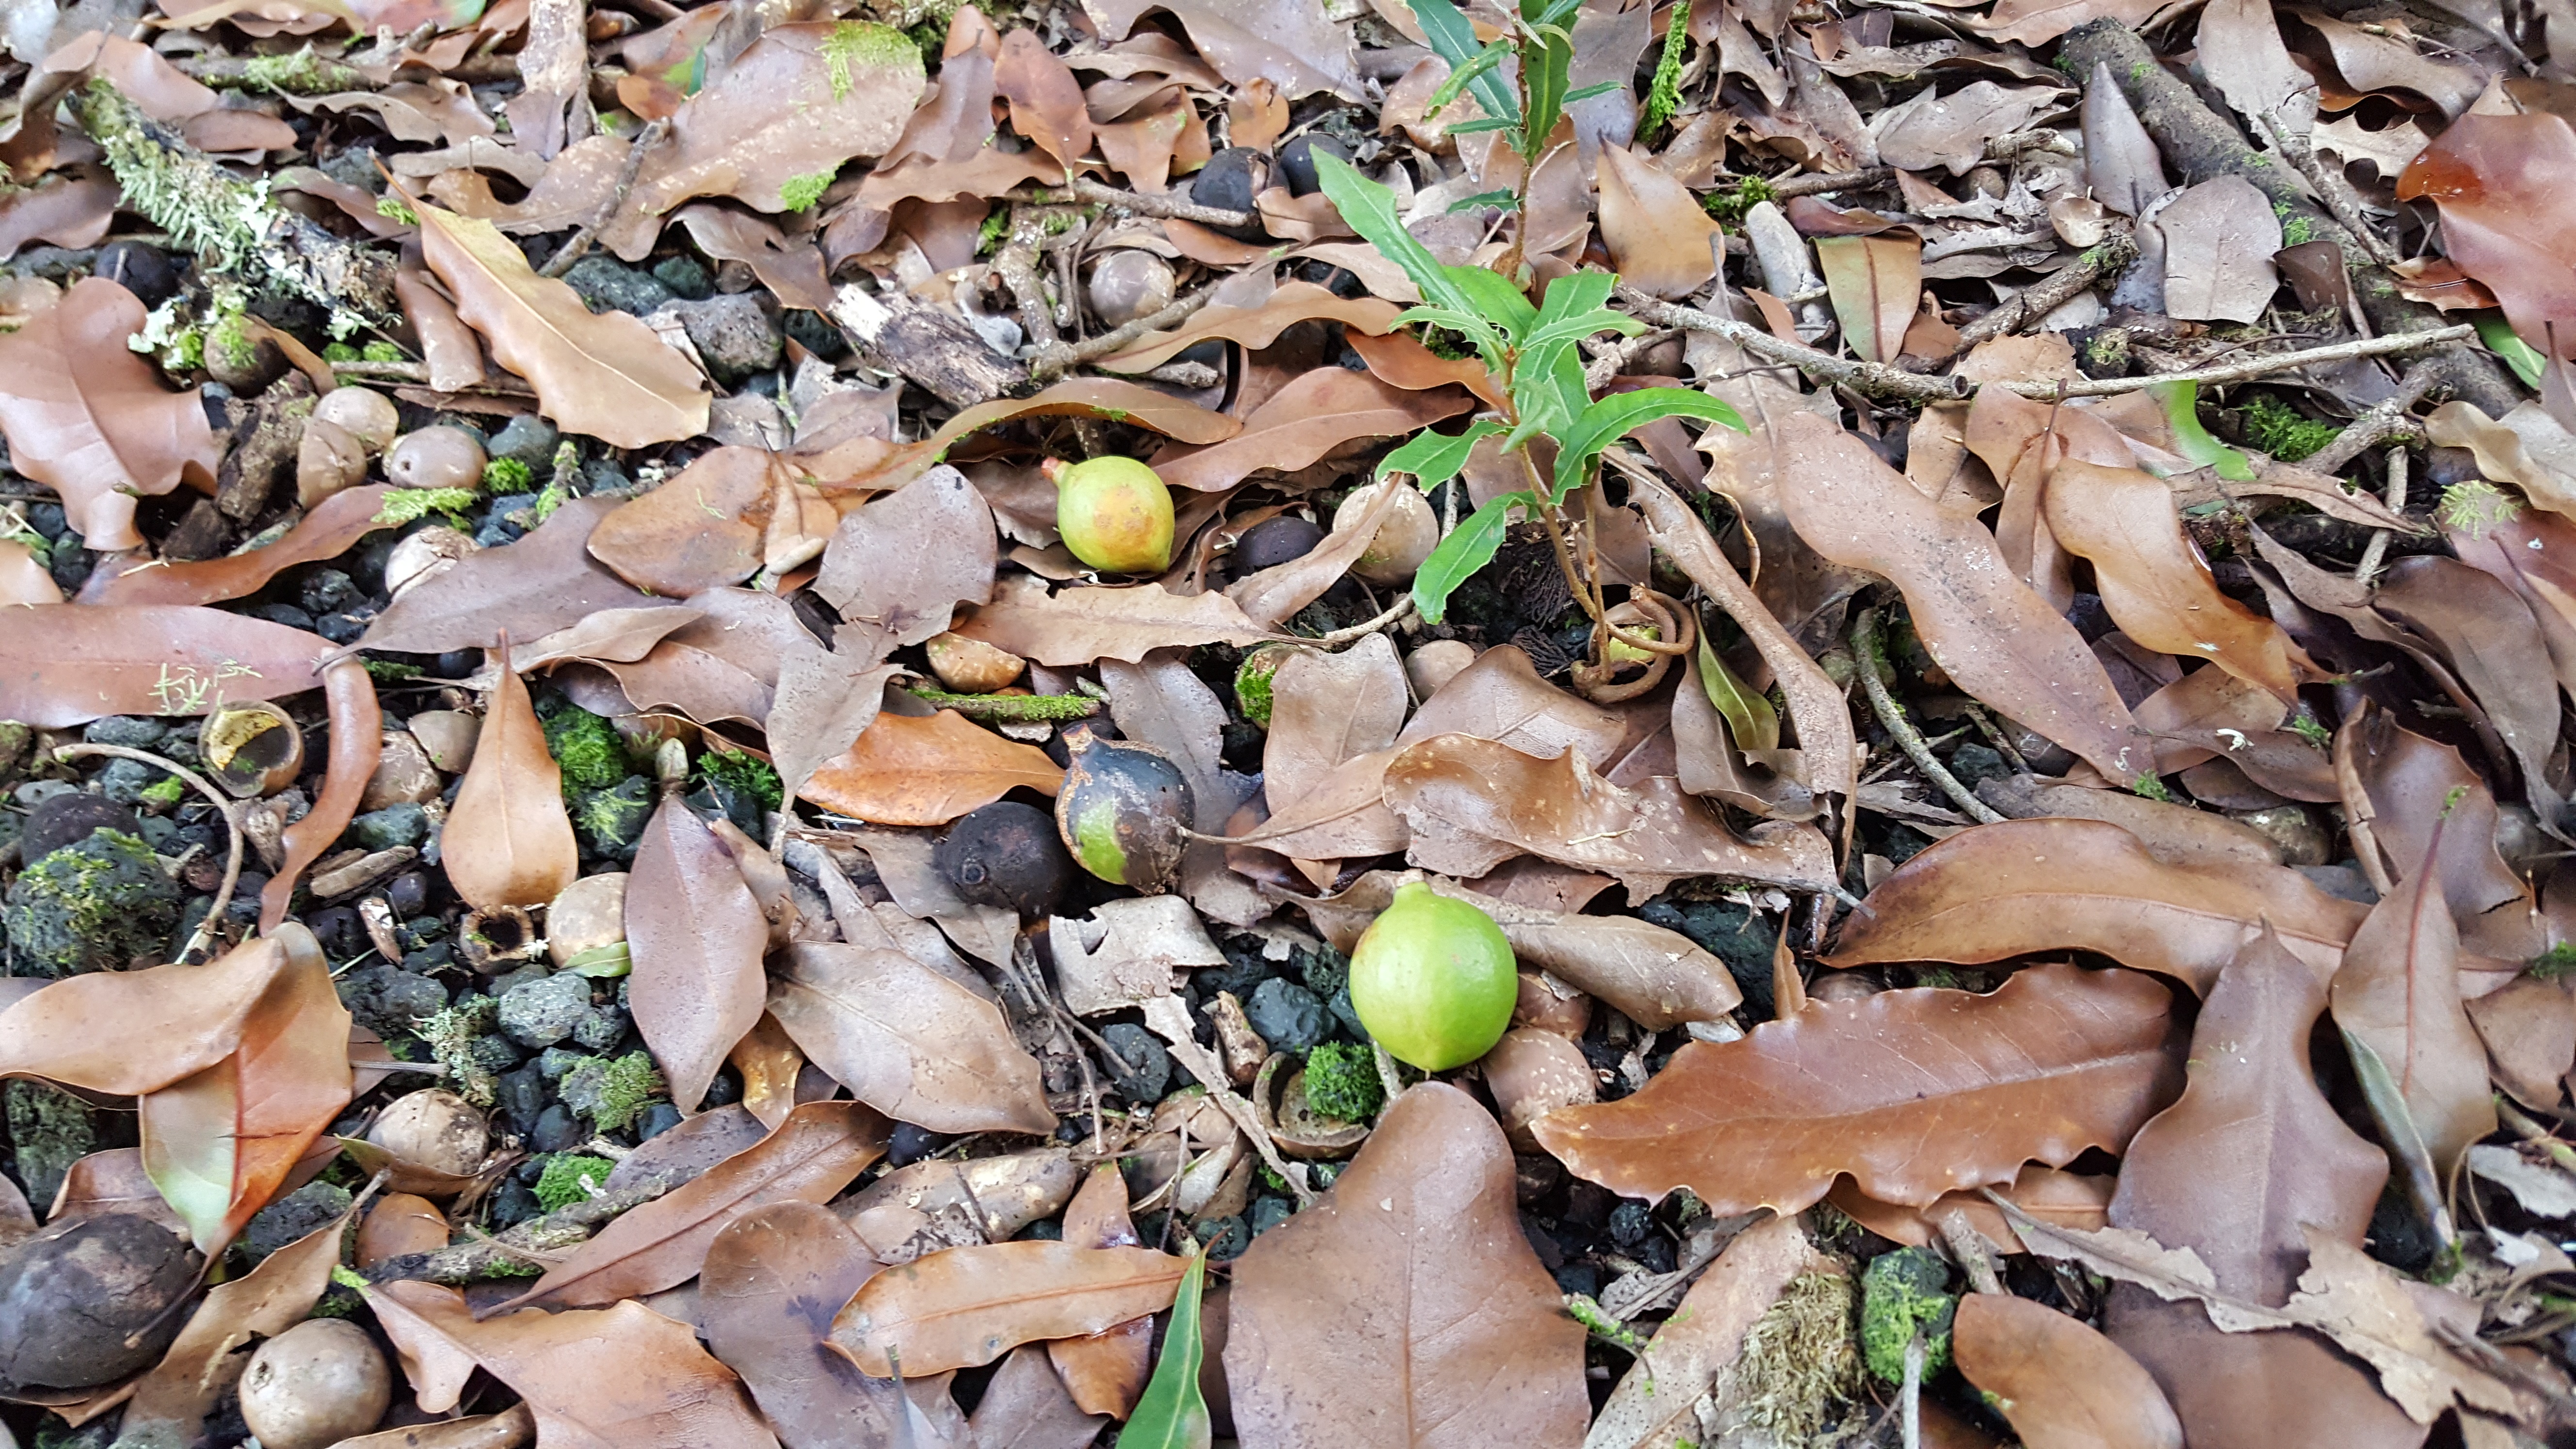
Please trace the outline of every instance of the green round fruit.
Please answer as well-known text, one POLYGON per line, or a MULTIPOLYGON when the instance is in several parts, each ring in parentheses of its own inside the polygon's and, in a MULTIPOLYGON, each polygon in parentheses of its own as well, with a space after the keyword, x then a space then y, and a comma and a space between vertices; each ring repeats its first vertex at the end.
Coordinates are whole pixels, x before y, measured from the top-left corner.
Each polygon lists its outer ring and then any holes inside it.
POLYGON ((1516 960, 1500 927, 1475 906, 1439 895, 1418 880, 1399 887, 1389 907, 1365 930, 1353 952, 1348 982, 1353 1006, 1370 1035, 1399 1060, 1426 1071, 1441 1071, 1476 1060, 1492 1048, 1508 1028, 1517 995, 1516 960))
POLYGON ((1059 488, 1057 529, 1075 558, 1099 571, 1130 574, 1159 573, 1169 566, 1174 539, 1174 509, 1168 488, 1150 467, 1132 458, 1109 456, 1067 465, 1051 460, 1045 470, 1059 488))
POLYGON ((1186 825, 1193 812, 1192 794, 1184 773, 1160 751, 1136 742, 1101 739, 1090 727, 1078 724, 1065 732, 1070 762, 1056 801, 1055 819, 1059 835, 1075 861, 1097 878, 1154 895, 1169 888, 1187 845, 1186 825))

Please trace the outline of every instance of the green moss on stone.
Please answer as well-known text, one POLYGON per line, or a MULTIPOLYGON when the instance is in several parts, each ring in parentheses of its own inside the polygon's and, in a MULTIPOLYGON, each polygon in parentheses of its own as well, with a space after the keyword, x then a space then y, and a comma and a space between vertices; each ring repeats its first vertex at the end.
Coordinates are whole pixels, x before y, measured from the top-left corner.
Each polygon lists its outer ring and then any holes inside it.
POLYGON ((542 723, 548 746, 560 769, 563 788, 568 795, 579 790, 599 790, 614 786, 631 772, 623 741, 610 720, 568 703, 548 715, 542 723))
POLYGON ((2342 430, 2336 424, 2310 419, 2269 395, 2255 394, 2242 411, 2242 426, 2246 442, 2283 461, 2296 462, 2311 456, 2331 443, 2342 430))
POLYGON ((42 1208, 52 1203, 71 1165, 98 1149, 98 1126, 95 1111, 77 1097, 39 1081, 14 1080, 6 1083, 6 1117, 16 1173, 30 1203, 42 1208))
POLYGON ((473 1046, 477 1038, 492 1031, 497 1023, 497 1001, 489 996, 469 995, 424 1021, 418 1033, 434 1060, 447 1069, 446 1086, 476 1106, 489 1108, 495 1102, 496 1084, 493 1072, 481 1061, 473 1046))
POLYGON ((597 1156, 562 1153, 549 1157, 532 1191, 539 1203, 550 1212, 587 1199, 603 1189, 614 1164, 607 1159, 597 1156))
POLYGON ((30 865, 10 888, 0 918, 5 923, 13 967, 23 974, 65 977, 100 970, 123 969, 136 958, 162 959, 179 920, 182 894, 142 839, 111 829, 100 829, 82 841, 53 852, 30 865))
POLYGON ((1957 1299, 1946 1291, 1949 1269, 1940 1257, 1927 1249, 1906 1247, 1886 1253, 1872 1261, 1862 1275, 1863 1301, 1860 1338, 1865 1362, 1871 1373, 1888 1383, 1902 1383, 1907 1345, 1920 1332, 1926 1342, 1922 1376, 1927 1381, 1949 1363, 1950 1329, 1957 1299))
POLYGON ((638 1051, 616 1059, 589 1058, 573 1066, 561 1079, 560 1094, 565 1106, 589 1118, 601 1132, 619 1132, 633 1123, 653 1101, 668 1098, 668 1086, 647 1052, 638 1051))

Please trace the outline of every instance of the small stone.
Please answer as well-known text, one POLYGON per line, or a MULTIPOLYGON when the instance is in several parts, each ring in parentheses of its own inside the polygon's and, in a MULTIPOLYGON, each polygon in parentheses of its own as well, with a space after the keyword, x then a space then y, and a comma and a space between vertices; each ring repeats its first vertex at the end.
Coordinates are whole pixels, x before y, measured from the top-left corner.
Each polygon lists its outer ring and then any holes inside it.
POLYGON ((183 893, 140 838, 110 829, 34 860, 9 888, 0 921, 5 926, 11 961, 20 973, 63 977, 106 969, 124 969, 137 957, 164 958, 179 917, 183 893))
POLYGON ((630 1022, 627 1012, 617 1007, 593 1007, 573 1028, 572 1039, 576 1044, 593 1051, 606 1052, 615 1047, 626 1034, 630 1022))
POLYGON ((639 1121, 636 1129, 638 1141, 648 1140, 679 1125, 684 1119, 675 1106, 667 1102, 656 1102, 651 1105, 639 1121))
POLYGON ((89 723, 81 732, 84 742, 147 750, 157 749, 168 733, 168 727, 160 719, 134 716, 109 716, 89 723))
POLYGON ((475 541, 482 547, 502 546, 524 537, 532 521, 538 495, 531 493, 494 496, 484 521, 475 535, 475 541))
POLYGON ((532 1145, 537 1151, 550 1153, 568 1151, 586 1139, 577 1119, 561 1102, 545 1108, 538 1117, 531 1138, 532 1145))
POLYGON ((591 1009, 589 979, 566 973, 517 986, 499 998, 498 1019, 503 1034, 532 1049, 550 1046, 567 1039, 591 1009))
POLYGON ((748 374, 776 368, 782 354, 783 332, 753 292, 712 296, 700 301, 674 300, 655 310, 660 314, 676 316, 705 363, 720 381, 731 381, 748 374))
POLYGON ((470 765, 475 745, 479 738, 480 722, 478 717, 461 711, 427 710, 412 715, 406 725, 431 762, 441 771, 450 774, 461 774, 470 765))
POLYGON ((388 884, 385 894, 387 904, 396 917, 407 920, 418 916, 428 907, 430 888, 428 876, 422 871, 409 871, 397 876, 388 884))
POLYGON ((254 604, 243 612, 248 616, 312 632, 315 623, 313 615, 291 604, 279 603, 254 604))
POLYGON ((420 846, 427 839, 429 824, 427 813, 421 804, 403 802, 357 816, 351 823, 350 834, 356 843, 371 851, 420 846))
POLYGON ((425 804, 440 797, 445 784, 422 744, 406 730, 386 730, 383 735, 379 761, 362 796, 361 808, 366 811, 378 811, 399 803, 425 804))
POLYGON ((68 790, 41 801, 27 818, 21 841, 21 858, 33 861, 87 838, 96 829, 107 829, 135 835, 140 829, 135 811, 100 795, 68 790))
POLYGON ((704 265, 691 256, 676 255, 655 263, 650 274, 682 299, 701 300, 710 296, 714 289, 713 278, 704 265))
POLYGON ((1275 1050, 1304 1053, 1320 1042, 1332 1029, 1332 1017, 1324 1002, 1303 986, 1277 977, 1261 983, 1244 1009, 1252 1029, 1275 1050))
POLYGON ((299 590, 298 597, 303 607, 314 615, 344 611, 364 601, 364 596, 347 573, 334 569, 321 569, 308 576, 299 590))
POLYGON ((474 1064, 494 1074, 517 1067, 523 1060, 522 1054, 508 1038, 493 1033, 472 1038, 468 1043, 466 1055, 474 1064))
POLYGON ((547 1096, 546 1083, 537 1064, 531 1063, 526 1066, 500 1075, 496 1079, 495 1109, 507 1120, 512 1130, 523 1134, 531 1132, 545 1105, 547 1096))
POLYGON ((572 287, 594 314, 615 309, 641 317, 673 299, 670 287, 646 273, 595 253, 582 258, 565 272, 561 280, 572 287))
POLYGON ((100 248, 93 264, 93 275, 117 282, 150 307, 158 306, 176 293, 180 285, 180 273, 167 254, 147 244, 129 240, 116 240, 100 248))
POLYGON ((536 414, 530 413, 515 416, 490 438, 487 449, 490 458, 520 461, 532 470, 550 472, 561 434, 555 426, 536 414))
POLYGON ((353 1197, 347 1189, 317 1180, 275 1200, 252 1217, 243 1235, 243 1245, 255 1262, 313 1232, 348 1209, 353 1197))
POLYGON ((1170 1087, 1173 1067, 1166 1048, 1143 1027, 1128 1023, 1115 1023, 1104 1028, 1101 1034, 1119 1059, 1112 1066, 1114 1087, 1132 1104, 1149 1104, 1159 1101, 1170 1087))
POLYGON ((535 1066, 540 1075, 549 1081, 559 1080, 563 1075, 582 1062, 592 1059, 590 1054, 558 1046, 546 1048, 536 1059, 535 1066))
POLYGON ((23 1079, 8 1081, 5 1090, 7 1127, 17 1175, 31 1204, 51 1205, 70 1166, 99 1147, 97 1112, 79 1098, 41 1082, 23 1079))
POLYGON ((380 1037, 416 1033, 423 1022, 450 1004, 447 987, 427 976, 379 962, 344 974, 337 982, 340 998, 357 1022, 380 1037))
POLYGON ((129 759, 111 759, 94 779, 104 797, 111 802, 126 805, 145 804, 145 792, 165 779, 171 778, 166 771, 129 759))

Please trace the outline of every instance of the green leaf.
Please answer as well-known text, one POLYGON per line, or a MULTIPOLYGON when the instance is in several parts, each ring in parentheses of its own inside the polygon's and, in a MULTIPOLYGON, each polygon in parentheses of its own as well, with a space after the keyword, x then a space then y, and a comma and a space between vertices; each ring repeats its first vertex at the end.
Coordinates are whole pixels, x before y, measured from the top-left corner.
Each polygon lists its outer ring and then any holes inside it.
POLYGON ((1436 625, 1444 620, 1447 599, 1454 589, 1492 560, 1506 534, 1512 508, 1532 506, 1536 500, 1532 493, 1521 491, 1500 496, 1482 507, 1441 541, 1418 570, 1411 589, 1415 602, 1425 621, 1436 625))
POLYGON ((2196 382, 2183 381, 2156 385, 2146 390, 2163 408, 2175 439, 2175 451, 2196 465, 2213 466, 2220 478, 2240 482, 2252 482, 2255 476, 2250 460, 2209 433, 2196 414, 2196 382))
POLYGON ((1677 388, 1646 388, 1612 395, 1591 404, 1562 435, 1553 494, 1560 501, 1584 481, 1593 459, 1613 441, 1660 417, 1696 417, 1747 432, 1739 413, 1724 401, 1701 392, 1677 388))
POLYGON ((1484 207, 1511 207, 1517 202, 1516 192, 1506 189, 1478 193, 1453 201, 1447 209, 1448 214, 1484 207))
POLYGON ((1320 149, 1316 154, 1319 185, 1349 225, 1400 267, 1431 304, 1473 316, 1481 310, 1454 284, 1445 268, 1405 227, 1396 212, 1393 192, 1340 158, 1320 149))
POLYGON ((1200 1324, 1205 1258, 1204 1251, 1193 1253, 1182 1278, 1162 1350, 1152 1376, 1127 1424, 1117 1436, 1121 1449, 1210 1449, 1212 1439, 1211 1415, 1199 1388, 1204 1348, 1200 1324))
POLYGON ((1518 339, 1536 324, 1539 312, 1512 282, 1487 268, 1465 265, 1450 265, 1443 270, 1464 299, 1468 309, 1490 320, 1509 338, 1518 339))
MULTIPOLYGON (((1445 127, 1445 134, 1453 136, 1514 129, 1518 122, 1486 117, 1451 124, 1445 127)), ((1517 195, 1514 193, 1502 193, 1506 195, 1517 195)))
POLYGON ((1381 462, 1374 478, 1381 481, 1393 474, 1409 474, 1426 492, 1456 477, 1477 442, 1503 432, 1495 422, 1479 420, 1457 435, 1444 435, 1427 428, 1390 453, 1381 462))
POLYGON ((1736 747, 1741 750, 1774 750, 1779 746, 1779 718, 1767 697, 1752 692, 1726 666, 1714 652, 1703 629, 1697 648, 1696 662, 1703 689, 1711 703, 1725 719, 1736 747))
POLYGON ((1571 36, 1559 25, 1537 27, 1535 43, 1525 43, 1522 52, 1523 83, 1529 99, 1520 149, 1530 166, 1535 167, 1563 110, 1572 56, 1571 36))
POLYGON ((1562 98, 1562 103, 1569 105, 1623 88, 1618 83, 1606 81, 1592 84, 1567 93, 1562 98))
POLYGON ((2541 387, 2546 361, 2540 352, 2523 342, 2500 315, 2489 313, 2472 319, 2486 348, 2504 360, 2525 384, 2536 389, 2541 387))
MULTIPOLYGON (((1472 24, 1451 0, 1408 0, 1434 51, 1455 68, 1467 66, 1483 48, 1476 38, 1472 24)), ((1522 115, 1512 85, 1497 71, 1488 71, 1474 80, 1471 91, 1487 115, 1514 125, 1522 115)))
POLYGON ((1580 7, 1581 0, 1523 0, 1521 11, 1523 22, 1533 27, 1565 24, 1571 21, 1580 7))
POLYGON ((1605 308, 1599 308, 1590 312, 1552 322, 1546 322, 1520 342, 1526 352, 1549 344, 1560 342, 1578 342, 1604 331, 1616 331, 1625 336, 1634 336, 1647 330, 1645 324, 1630 316, 1605 308))
MULTIPOLYGON (((1489 44, 1465 65, 1455 68, 1435 91, 1426 104, 1423 115, 1424 122, 1431 121, 1471 83, 1514 55, 1515 50, 1509 38, 1499 38, 1489 44)), ((1510 125, 1506 119, 1498 124, 1510 125)))

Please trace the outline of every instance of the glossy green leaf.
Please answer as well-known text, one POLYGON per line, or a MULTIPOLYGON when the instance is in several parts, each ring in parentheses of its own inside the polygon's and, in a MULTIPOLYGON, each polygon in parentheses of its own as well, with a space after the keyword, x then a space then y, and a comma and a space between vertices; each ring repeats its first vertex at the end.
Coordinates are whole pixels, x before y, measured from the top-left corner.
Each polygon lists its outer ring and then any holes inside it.
POLYGON ((1204 1346, 1200 1324, 1205 1254, 1195 1253, 1183 1273, 1161 1353, 1152 1376, 1117 1439, 1121 1449, 1211 1449, 1212 1420, 1200 1388, 1204 1346))
MULTIPOLYGON (((1427 122, 1432 121, 1470 84, 1515 55, 1514 47, 1508 38, 1499 38, 1489 44, 1465 65, 1456 67, 1434 92, 1426 103, 1423 118, 1427 122)), ((1506 126, 1509 121, 1491 117, 1506 126)))
POLYGON ((1415 604, 1426 621, 1435 625, 1444 621, 1447 597, 1464 581, 1492 560, 1507 532, 1512 509, 1535 504, 1534 494, 1524 491, 1503 495, 1484 505, 1440 542, 1416 573, 1412 588, 1415 604))
POLYGON ((1442 270, 1475 312, 1491 321, 1508 337, 1517 338, 1534 326, 1539 315, 1538 310, 1512 282, 1487 268, 1463 265, 1449 265, 1442 270))
POLYGON ((1484 207, 1509 207, 1516 203, 1517 197, 1515 192, 1508 190, 1497 190, 1477 193, 1452 202, 1447 209, 1448 214, 1484 207))
MULTIPOLYGON (((1428 304, 1473 318, 1480 310, 1439 261, 1406 229, 1396 211, 1393 192, 1329 152, 1316 152, 1318 183, 1346 223, 1398 265, 1417 286, 1428 304)), ((1444 5, 1446 0, 1429 0, 1444 5)))
POLYGON ((1591 404, 1559 438, 1560 447, 1553 493, 1560 500, 1582 483, 1593 460, 1612 442, 1639 427, 1663 417, 1695 417, 1744 431, 1746 426, 1734 407, 1708 394, 1681 388, 1646 388, 1612 395, 1591 404))
MULTIPOLYGON (((1496 118, 1482 117, 1445 126, 1445 133, 1452 136, 1514 129, 1517 123, 1496 118)), ((1502 193, 1516 199, 1517 193, 1502 193)))
POLYGON ((1715 654, 1704 630, 1698 642, 1696 660, 1700 679, 1708 699, 1726 721, 1736 748, 1747 751, 1772 750, 1779 747, 1779 717, 1767 697, 1750 691, 1715 654))
POLYGON ((2220 477, 2232 481, 2252 481, 2255 475, 2250 460, 2209 433, 2198 417, 2196 403, 2197 384, 2189 380, 2153 386, 2147 390, 2164 410, 2175 439, 2175 450, 2196 465, 2213 466, 2220 477))
POLYGON ((1534 168, 1563 112, 1572 56, 1571 36, 1560 26, 1537 26, 1535 43, 1524 43, 1521 58, 1528 105, 1523 127, 1521 153, 1534 168))
POLYGON ((1562 99, 1563 104, 1569 105, 1620 89, 1620 85, 1615 82, 1604 81, 1585 86, 1567 93, 1562 99))
POLYGON ((1390 453, 1381 462, 1375 476, 1381 481, 1392 474, 1408 474, 1427 492, 1457 476, 1477 442, 1503 432, 1493 421, 1479 420, 1457 435, 1445 435, 1427 428, 1390 453))
POLYGON ((2540 352, 2522 341, 2512 330, 2508 322, 2498 313, 2489 312, 2472 319, 2483 344, 2505 362, 2525 384, 2536 389, 2541 386, 2546 361, 2540 352))
MULTIPOLYGON (((1482 48, 1467 17, 1449 0, 1409 0, 1410 7, 1435 52, 1457 69, 1468 65, 1482 48)), ((1521 113, 1512 83, 1497 71, 1488 71, 1471 83, 1474 96, 1488 116, 1501 119, 1507 124, 1517 123, 1521 113)))

